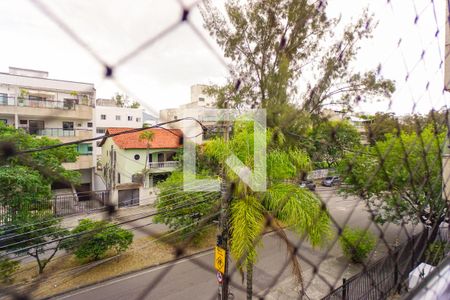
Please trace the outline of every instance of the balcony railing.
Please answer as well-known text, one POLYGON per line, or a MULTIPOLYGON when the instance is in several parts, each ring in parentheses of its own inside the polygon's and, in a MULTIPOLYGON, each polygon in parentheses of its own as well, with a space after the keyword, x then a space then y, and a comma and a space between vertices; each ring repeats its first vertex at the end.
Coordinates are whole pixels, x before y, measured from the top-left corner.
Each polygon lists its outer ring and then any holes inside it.
POLYGON ((150 162, 149 164, 149 168, 151 169, 168 168, 175 168, 179 166, 179 161, 165 161, 163 162, 150 162))
POLYGON ((72 99, 67 98, 63 100, 43 99, 37 99, 30 97, 26 97, 0 96, 0 105, 9 106, 29 107, 42 108, 58 109, 69 110, 76 110, 76 105, 80 105, 91 106, 91 101, 87 99, 86 100, 72 99))
POLYGON ((75 129, 53 128, 38 128, 20 127, 23 129, 28 133, 34 135, 40 136, 57 137, 88 137, 92 135, 92 130, 86 129, 75 129))

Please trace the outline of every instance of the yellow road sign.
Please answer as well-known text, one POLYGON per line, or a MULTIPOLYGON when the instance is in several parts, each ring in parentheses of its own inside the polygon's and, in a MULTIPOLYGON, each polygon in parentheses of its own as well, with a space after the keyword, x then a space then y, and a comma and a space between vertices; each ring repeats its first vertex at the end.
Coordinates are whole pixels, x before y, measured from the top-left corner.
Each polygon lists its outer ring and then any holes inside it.
POLYGON ((225 271, 225 261, 226 251, 223 249, 217 246, 215 248, 215 261, 214 263, 215 269, 223 274, 225 271))

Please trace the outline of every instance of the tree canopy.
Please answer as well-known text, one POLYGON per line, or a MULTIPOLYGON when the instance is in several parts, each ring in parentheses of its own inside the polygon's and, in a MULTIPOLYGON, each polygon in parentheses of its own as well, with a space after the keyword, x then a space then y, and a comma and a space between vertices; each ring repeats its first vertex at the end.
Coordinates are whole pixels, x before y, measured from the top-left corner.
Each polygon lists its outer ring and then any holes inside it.
POLYGON ((356 129, 356 128, 346 121, 324 121, 314 128, 310 134, 309 137, 312 143, 312 146, 309 151, 314 162, 325 162, 328 168, 333 167, 342 159, 347 151, 356 151, 361 145, 361 136, 356 129))
POLYGON ((410 133, 402 132, 398 135, 387 134, 384 141, 378 141, 374 145, 356 153, 347 153, 339 168, 346 184, 344 191, 348 193, 357 195, 365 199, 370 209, 376 217, 375 221, 382 223, 387 222, 403 223, 412 222, 420 222, 437 230, 439 224, 444 220, 446 212, 446 203, 442 198, 442 151, 445 139, 445 133, 438 133, 429 126, 419 134, 414 132, 410 133))
POLYGON ((225 2, 225 15, 210 1, 205 1, 201 8, 205 27, 223 50, 225 57, 231 59, 232 75, 227 85, 213 88, 210 92, 216 95, 219 106, 234 107, 244 106, 266 108, 268 112, 268 127, 280 127, 286 136, 291 132, 296 134, 303 133, 307 125, 308 113, 318 114, 325 105, 338 105, 350 111, 354 102, 365 101, 372 97, 389 97, 395 90, 394 83, 383 78, 376 69, 364 73, 352 72, 348 69, 354 61, 358 52, 360 42, 371 37, 375 23, 367 11, 362 12, 361 17, 354 22, 343 27, 342 33, 335 33, 340 20, 336 18, 330 18, 326 13, 326 5, 323 1, 313 2, 302 0, 252 0, 243 2, 230 0, 225 2), (240 88, 236 90, 236 79, 240 88))

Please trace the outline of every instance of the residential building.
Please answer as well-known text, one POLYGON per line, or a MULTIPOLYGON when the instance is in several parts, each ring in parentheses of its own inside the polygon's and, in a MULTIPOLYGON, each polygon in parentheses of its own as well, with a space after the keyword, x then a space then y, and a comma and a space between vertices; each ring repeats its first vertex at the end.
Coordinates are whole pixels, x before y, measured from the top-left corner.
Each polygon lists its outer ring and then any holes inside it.
POLYGON ((196 85, 191 86, 191 98, 189 103, 181 105, 177 108, 164 109, 160 111, 160 118, 161 122, 165 122, 182 118, 183 114, 183 110, 190 109, 215 108, 215 102, 216 102, 214 98, 206 93, 207 85, 196 84, 196 85))
MULTIPOLYGON (((105 134, 108 128, 142 128, 144 123, 143 120, 144 112, 142 108, 137 108, 123 107, 117 106, 115 101, 111 99, 97 99, 96 102, 95 114, 96 132, 96 136, 100 136, 105 134)), ((101 147, 97 146, 95 152, 99 160, 101 153, 101 147)))
MULTIPOLYGON (((141 131, 123 134, 108 138, 104 138, 101 143, 102 151, 102 158, 97 172, 104 180, 108 189, 112 191, 112 203, 117 206, 120 207, 153 203, 156 198, 155 192, 155 188, 156 183, 167 178, 167 176, 179 166, 179 162, 175 158, 181 149, 183 140, 181 130, 175 129, 150 128, 146 130, 154 134, 149 146, 145 140, 140 139, 141 131)), ((106 134, 114 134, 124 132, 133 128, 108 128, 106 134)))
MULTIPOLYGON (((10 67, 8 73, 0 73, 0 121, 17 128, 21 128, 36 136, 45 136, 67 142, 91 138, 95 127, 94 114, 94 101, 96 92, 93 84, 48 78, 48 72, 10 67)), ((76 162, 63 164, 66 169, 79 171, 81 175, 81 185, 76 187, 77 191, 87 191, 92 189, 94 161, 92 153, 93 147, 91 142, 87 142, 78 145, 79 157, 76 162)), ((52 188, 71 188, 61 184, 52 188)))
POLYGON ((217 123, 221 118, 217 115, 217 111, 213 110, 216 106, 216 102, 215 98, 207 94, 206 90, 209 86, 205 85, 197 84, 192 86, 191 87, 191 98, 189 103, 181 105, 177 108, 173 108, 162 110, 160 111, 159 122, 166 122, 180 119, 187 116, 195 118, 202 123, 202 125, 209 129, 206 135, 201 135, 203 128, 199 126, 199 124, 191 120, 182 121, 170 124, 169 127, 181 129, 183 132, 190 133, 189 136, 194 136, 196 137, 189 140, 199 144, 205 139, 214 135, 217 130, 217 123))

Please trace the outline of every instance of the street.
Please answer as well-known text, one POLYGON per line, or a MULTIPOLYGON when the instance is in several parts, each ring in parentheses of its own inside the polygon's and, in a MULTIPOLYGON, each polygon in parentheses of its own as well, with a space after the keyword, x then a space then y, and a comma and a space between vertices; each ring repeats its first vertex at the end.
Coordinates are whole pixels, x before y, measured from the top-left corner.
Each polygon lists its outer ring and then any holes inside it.
MULTIPOLYGON (((172 262, 74 291, 54 299, 137 299, 143 297, 149 299, 216 299, 218 286, 213 265, 214 254, 211 250, 191 257, 172 262)), ((299 249, 301 265, 307 293, 311 299, 317 299, 327 294, 331 287, 339 287, 342 275, 348 276, 360 271, 360 266, 352 265, 348 268, 348 263, 342 256, 338 244, 331 241, 329 246, 324 249, 312 249, 308 243, 302 242, 299 249), (318 272, 321 276, 312 272, 314 266, 318 266, 318 272)), ((298 285, 292 280, 291 269, 287 261, 287 251, 283 243, 273 232, 263 237, 263 245, 260 249, 259 258, 254 270, 254 278, 253 291, 259 295, 264 295, 268 298, 286 299, 298 296, 298 285)), ((365 211, 364 203, 355 197, 345 198, 337 195, 335 188, 318 187, 317 192, 326 204, 335 222, 341 227, 347 224, 356 227, 365 228, 370 225, 370 230, 379 236, 378 228, 373 225, 369 213, 365 211)), ((386 240, 392 245, 397 238, 401 240, 406 239, 406 231, 395 225, 390 224, 382 227, 386 240)), ((232 291, 236 299, 245 299, 245 285, 242 284, 239 272, 234 272, 232 276, 233 287, 232 291)), ((384 255, 384 243, 379 242, 377 249, 374 253, 373 259, 378 259, 384 255)), ((289 238, 294 243, 300 243, 299 237, 291 231, 285 230, 289 238)), ((412 228, 407 231, 411 232, 412 228)))

